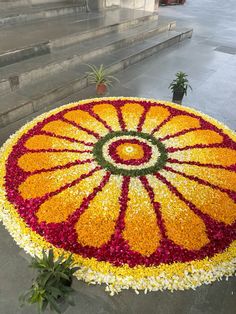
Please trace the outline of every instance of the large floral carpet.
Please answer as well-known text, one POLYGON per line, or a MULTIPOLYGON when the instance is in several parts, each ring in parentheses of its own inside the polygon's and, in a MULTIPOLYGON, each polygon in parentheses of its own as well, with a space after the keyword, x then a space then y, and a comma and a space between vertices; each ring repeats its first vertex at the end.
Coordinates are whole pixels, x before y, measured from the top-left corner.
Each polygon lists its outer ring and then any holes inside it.
POLYGON ((210 283, 225 276, 234 275, 236 265, 236 134, 213 119, 194 110, 167 102, 134 98, 101 98, 77 102, 64 106, 42 115, 26 125, 6 142, 1 151, 0 186, 1 217, 4 224, 18 244, 32 255, 40 255, 42 249, 54 248, 56 254, 73 253, 75 263, 82 267, 77 273, 77 277, 91 283, 107 283, 107 289, 113 294, 127 288, 149 291, 167 289, 172 290, 194 288, 204 283, 210 283))

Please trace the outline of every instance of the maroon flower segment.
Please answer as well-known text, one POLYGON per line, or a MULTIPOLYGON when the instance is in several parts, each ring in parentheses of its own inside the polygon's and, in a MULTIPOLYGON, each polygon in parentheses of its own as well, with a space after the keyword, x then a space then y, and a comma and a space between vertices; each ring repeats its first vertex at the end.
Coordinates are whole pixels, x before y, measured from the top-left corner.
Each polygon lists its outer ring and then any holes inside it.
POLYGON ((116 266, 127 264, 131 267, 142 265, 148 266, 163 263, 185 262, 203 259, 224 251, 236 238, 236 143, 231 134, 211 121, 186 109, 166 103, 120 99, 108 100, 93 100, 84 104, 65 107, 55 114, 50 115, 23 134, 14 146, 6 162, 6 170, 5 185, 8 201, 12 203, 21 217, 30 228, 54 246, 81 256, 109 262, 116 266))

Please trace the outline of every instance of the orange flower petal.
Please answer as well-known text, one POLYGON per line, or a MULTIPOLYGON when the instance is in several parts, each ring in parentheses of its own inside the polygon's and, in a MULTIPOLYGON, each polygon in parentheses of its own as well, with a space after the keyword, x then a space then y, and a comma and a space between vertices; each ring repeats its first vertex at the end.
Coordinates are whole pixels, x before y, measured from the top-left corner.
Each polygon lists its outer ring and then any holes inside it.
POLYGON ((43 149, 62 149, 81 150, 87 150, 90 148, 89 147, 79 143, 74 143, 67 140, 49 136, 45 135, 35 135, 27 140, 25 144, 25 147, 32 150, 43 149))
POLYGON ((210 130, 194 130, 196 131, 191 131, 182 135, 172 138, 163 141, 164 145, 168 147, 178 148, 182 148, 188 146, 192 146, 200 144, 205 145, 220 143, 222 143, 223 139, 221 135, 214 131, 210 130))
POLYGON ((45 131, 53 133, 56 135, 61 136, 66 136, 70 138, 82 141, 89 142, 94 142, 98 140, 92 135, 91 135, 84 131, 79 129, 76 127, 70 124, 60 120, 56 120, 58 121, 54 121, 50 122, 43 127, 42 130, 45 131))
POLYGON ((236 172, 231 171, 223 169, 211 168, 199 166, 183 164, 169 164, 170 167, 176 170, 184 173, 188 175, 194 176, 197 178, 199 178, 219 187, 231 190, 236 191, 236 172))
POLYGON ((100 122, 89 114, 89 113, 82 110, 74 110, 65 114, 64 117, 70 121, 74 122, 83 127, 87 129, 95 132, 102 136, 106 135, 108 132, 107 128, 100 122))
POLYGON ((48 193, 55 191, 66 184, 71 182, 77 179, 83 174, 87 173, 95 167, 95 165, 90 163, 85 164, 77 165, 64 169, 60 169, 52 171, 43 172, 33 175, 29 177, 19 186, 19 190, 23 198, 28 199, 32 198, 41 197, 48 193))
POLYGON ((120 144, 117 148, 117 152, 120 158, 121 158, 124 160, 136 159, 140 159, 143 158, 144 154, 144 152, 142 146, 137 144, 129 143, 123 143, 125 144, 120 144))
POLYGON ((155 252, 159 245, 161 238, 160 230, 157 224, 157 220, 155 212, 147 192, 138 178, 131 178, 128 197, 129 197, 125 218, 125 228, 123 232, 124 239, 128 241, 129 245, 132 250, 136 251, 145 256, 148 256, 155 252), (139 206, 142 204, 142 207, 139 206), (137 199, 139 200, 137 203, 137 199))
POLYGON ((170 114, 168 109, 167 109, 163 107, 152 106, 147 113, 146 116, 144 123, 142 127, 142 131, 148 133, 150 133, 157 127, 166 119, 167 119, 170 114))
POLYGON ((177 115, 179 116, 175 116, 169 121, 165 124, 156 132, 154 134, 157 138, 161 138, 166 136, 169 135, 173 135, 184 130, 188 130, 192 128, 198 128, 201 126, 200 121, 198 118, 196 118, 186 115, 177 115))
POLYGON ((182 201, 168 188, 166 184, 155 178, 151 176, 147 176, 148 180, 153 189, 155 196, 155 202, 158 202, 160 205, 160 209, 165 225, 168 238, 178 245, 190 250, 198 250, 204 246, 209 242, 208 238, 206 234, 206 230, 204 222, 182 201))
POLYGON ((172 159, 176 159, 180 161, 188 162, 189 161, 194 162, 198 162, 202 164, 209 164, 226 166, 230 166, 236 164, 236 151, 232 149, 226 148, 222 148, 219 147, 215 148, 197 148, 187 149, 183 151, 178 151, 171 153, 168 154, 168 157, 172 159))
POLYGON ((78 235, 78 242, 84 246, 86 245, 95 247, 99 247, 108 242, 115 230, 116 222, 119 215, 120 208, 119 199, 121 193, 122 177, 111 176, 109 182, 105 186, 102 191, 99 192, 94 199, 90 202, 89 206, 86 210, 81 216, 75 227, 78 235))
POLYGON ((110 126, 113 130, 114 131, 119 131, 121 130, 118 117, 116 108, 112 105, 108 104, 98 104, 100 105, 96 105, 93 107, 93 111, 110 126))
POLYGON ((93 192, 94 188, 98 186, 106 173, 103 169, 94 173, 90 176, 84 179, 77 184, 71 187, 66 189, 52 197, 46 201, 40 206, 36 215, 37 215, 39 222, 44 221, 48 223, 59 223, 65 221, 68 217, 72 213, 81 206, 83 199, 93 192))
POLYGON ((30 171, 30 172, 38 170, 47 169, 49 169, 58 166, 63 166, 71 162, 78 160, 82 161, 83 160, 91 159, 92 158, 92 154, 88 153, 80 153, 74 152, 76 153, 66 152, 31 152, 23 155, 18 159, 18 166, 25 171, 30 171))
POLYGON ((127 130, 134 130, 136 131, 141 117, 144 111, 144 107, 139 104, 135 103, 126 103, 121 109, 122 114, 127 130))
POLYGON ((236 204, 227 194, 220 191, 204 185, 184 177, 179 174, 174 174, 166 171, 162 171, 161 174, 164 175, 167 180, 176 187, 181 194, 189 201, 193 203, 196 207, 216 220, 228 224, 232 224, 236 219, 236 204))

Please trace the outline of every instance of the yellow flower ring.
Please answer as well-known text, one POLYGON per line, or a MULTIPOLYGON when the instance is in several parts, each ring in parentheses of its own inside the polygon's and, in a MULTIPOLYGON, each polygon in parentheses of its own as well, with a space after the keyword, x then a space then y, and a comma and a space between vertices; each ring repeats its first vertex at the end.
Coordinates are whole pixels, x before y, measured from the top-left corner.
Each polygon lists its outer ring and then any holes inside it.
POLYGON ((130 288, 148 291, 168 289, 172 290, 194 288, 204 283, 209 283, 217 279, 235 274, 236 264, 236 135, 226 127, 211 118, 191 109, 168 102, 126 97, 87 100, 64 106, 43 115, 30 122, 7 141, 1 152, 0 186, 1 216, 4 224, 19 245, 32 255, 40 255, 41 250, 53 247, 56 253, 73 254, 75 261, 82 268, 76 273, 77 277, 91 283, 106 283, 111 294, 130 288))

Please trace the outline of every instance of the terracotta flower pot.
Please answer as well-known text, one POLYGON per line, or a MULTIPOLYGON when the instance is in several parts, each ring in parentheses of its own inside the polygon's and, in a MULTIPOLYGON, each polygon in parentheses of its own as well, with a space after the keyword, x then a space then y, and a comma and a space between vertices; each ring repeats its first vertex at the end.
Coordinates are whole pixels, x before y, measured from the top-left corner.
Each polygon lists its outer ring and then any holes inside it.
POLYGON ((104 95, 107 91, 107 85, 103 83, 96 85, 96 91, 97 95, 104 95))

